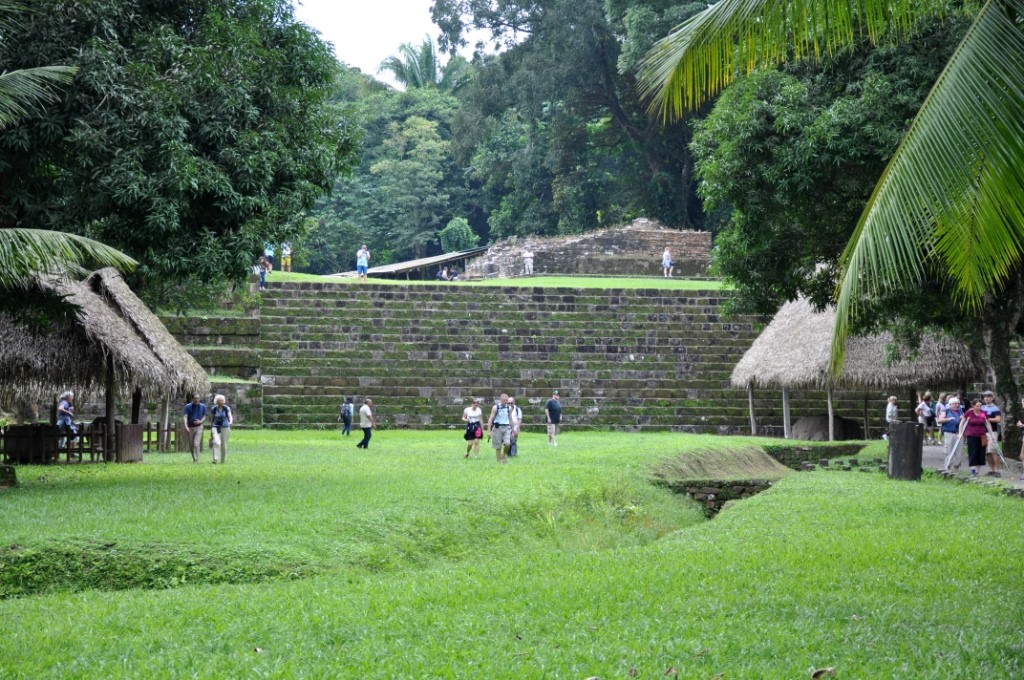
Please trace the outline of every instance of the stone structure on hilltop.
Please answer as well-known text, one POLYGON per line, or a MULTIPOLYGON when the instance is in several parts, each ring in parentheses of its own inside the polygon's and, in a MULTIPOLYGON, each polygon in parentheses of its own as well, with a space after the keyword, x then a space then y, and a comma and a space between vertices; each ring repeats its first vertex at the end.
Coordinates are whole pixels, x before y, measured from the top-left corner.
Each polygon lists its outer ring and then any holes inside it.
POLYGON ((670 249, 674 262, 676 276, 686 277, 705 276, 710 257, 711 236, 709 232, 669 229, 652 220, 638 218, 630 224, 576 236, 510 238, 492 246, 486 254, 470 262, 464 275, 468 278, 510 278, 524 275, 523 252, 528 249, 534 253, 534 274, 622 275, 626 276, 649 275, 662 275, 661 258, 665 246, 670 249))

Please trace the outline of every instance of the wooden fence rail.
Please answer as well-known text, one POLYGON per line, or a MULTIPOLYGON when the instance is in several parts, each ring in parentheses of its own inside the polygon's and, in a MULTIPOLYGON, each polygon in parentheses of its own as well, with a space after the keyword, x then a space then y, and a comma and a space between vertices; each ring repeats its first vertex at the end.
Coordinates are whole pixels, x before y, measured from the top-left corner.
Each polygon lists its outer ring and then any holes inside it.
POLYGON ((184 433, 183 423, 176 422, 165 428, 158 423, 133 424, 115 423, 114 451, 105 451, 106 421, 97 420, 90 423, 76 423, 77 436, 65 436, 57 426, 46 424, 12 425, 0 430, 0 461, 6 463, 29 464, 45 464, 61 462, 61 457, 67 463, 96 462, 142 462, 144 453, 189 451, 189 439, 184 433))

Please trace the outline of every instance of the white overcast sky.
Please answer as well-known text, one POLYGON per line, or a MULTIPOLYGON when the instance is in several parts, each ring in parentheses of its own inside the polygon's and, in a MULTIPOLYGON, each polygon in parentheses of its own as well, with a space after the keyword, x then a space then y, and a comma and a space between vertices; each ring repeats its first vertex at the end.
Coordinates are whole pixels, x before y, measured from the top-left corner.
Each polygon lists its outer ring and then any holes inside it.
POLYGON ((420 44, 427 35, 436 42, 438 30, 429 17, 432 0, 293 0, 296 19, 319 31, 323 39, 333 44, 339 60, 349 65, 358 67, 365 73, 386 81, 385 75, 375 75, 380 63, 389 56, 398 54, 398 48, 403 43, 420 44))

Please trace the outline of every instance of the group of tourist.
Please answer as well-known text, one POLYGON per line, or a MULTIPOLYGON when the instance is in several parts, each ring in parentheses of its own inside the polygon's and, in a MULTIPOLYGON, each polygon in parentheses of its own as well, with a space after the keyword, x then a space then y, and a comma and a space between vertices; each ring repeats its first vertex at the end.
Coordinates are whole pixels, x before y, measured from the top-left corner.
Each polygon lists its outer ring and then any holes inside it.
POLYGON ((213 409, 208 409, 197 392, 183 410, 184 431, 189 438, 193 463, 199 464, 203 445, 203 436, 207 415, 209 415, 211 427, 210 447, 213 453, 213 464, 225 463, 233 418, 232 410, 226 403, 226 397, 220 393, 215 396, 213 409))
MULTIPOLYGON (((518 456, 518 437, 523 421, 523 413, 514 398, 503 392, 490 410, 485 429, 481 398, 474 398, 470 406, 464 408, 462 419, 465 424, 464 438, 467 443, 464 457, 469 458, 473 453, 478 459, 481 440, 486 437, 495 451, 497 463, 507 463, 509 458, 518 456)), ((548 444, 557 447, 557 436, 560 428, 562 412, 559 393, 555 389, 545 405, 548 444)), ((360 426, 363 431, 363 438, 356 446, 367 450, 376 423, 372 399, 367 398, 359 410, 360 426)), ((346 397, 339 410, 338 421, 341 425, 341 436, 350 436, 354 413, 353 397, 346 397)))
MULTIPOLYGON (((1002 411, 995 401, 995 393, 987 390, 969 402, 964 392, 953 394, 941 393, 936 401, 931 392, 919 393, 914 411, 917 421, 924 428, 924 441, 943 446, 945 459, 953 470, 959 469, 959 463, 953 464, 954 454, 961 452, 960 446, 966 446, 970 475, 977 476, 982 466, 988 466, 988 475, 997 477, 1001 476, 1001 455, 1000 443, 1004 423, 1002 411)), ((897 397, 890 395, 886 410, 886 421, 891 426, 899 423, 897 397)), ((1016 426, 1024 431, 1024 422, 1018 420, 1016 426)), ((1022 443, 1020 460, 1024 461, 1024 443, 1022 443)))
MULTIPOLYGON (((486 426, 486 437, 495 452, 497 463, 508 463, 508 458, 518 456, 518 438, 523 422, 523 413, 521 408, 517 405, 513 396, 502 393, 491 409, 486 426)), ((464 409, 462 419, 466 424, 464 438, 467 442, 464 458, 468 458, 473 454, 478 458, 480 442, 484 437, 483 416, 480 398, 474 398, 471 405, 464 409)), ((561 422, 561 406, 559 394, 556 389, 545 405, 545 413, 547 428, 548 444, 557 447, 557 437, 561 422)))
MULTIPOLYGON (((258 288, 261 292, 266 290, 266 278, 273 270, 276 251, 275 245, 269 242, 265 242, 263 254, 258 258, 257 262, 253 267, 253 272, 258 276, 258 288)), ((292 247, 290 242, 286 241, 280 244, 281 256, 281 271, 286 272, 292 272, 292 247)))
MULTIPOLYGON (((372 434, 372 430, 376 425, 376 420, 372 408, 373 404, 372 399, 367 398, 359 409, 360 427, 363 432, 363 439, 356 446, 367 450, 372 434)), ((350 437, 354 413, 354 403, 352 397, 346 397, 345 402, 341 405, 338 420, 342 425, 341 435, 350 437)))

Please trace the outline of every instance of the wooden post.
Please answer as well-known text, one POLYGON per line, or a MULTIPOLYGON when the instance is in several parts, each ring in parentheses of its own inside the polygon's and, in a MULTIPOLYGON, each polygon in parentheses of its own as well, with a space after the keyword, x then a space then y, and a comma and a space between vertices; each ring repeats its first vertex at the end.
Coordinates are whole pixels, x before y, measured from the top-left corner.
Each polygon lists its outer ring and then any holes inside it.
POLYGON ((758 432, 757 427, 757 423, 754 410, 754 396, 753 385, 751 382, 748 386, 748 399, 749 415, 751 431, 752 436, 757 436, 758 432))
POLYGON ((864 395, 863 420, 864 421, 863 430, 864 440, 871 440, 869 422, 869 396, 866 391, 864 395))
POLYGON ((790 407, 788 389, 787 387, 783 387, 782 391, 783 405, 783 416, 784 438, 789 439, 791 435, 791 426, 790 407))
POLYGON ((140 420, 141 405, 142 395, 141 388, 137 387, 133 390, 131 410, 131 424, 139 424, 140 420))
POLYGON ((833 403, 831 385, 827 385, 827 392, 828 419, 829 427, 829 441, 831 442, 835 441, 834 412, 834 407, 833 403))
POLYGON ((115 381, 113 357, 109 356, 107 360, 106 387, 106 428, 104 440, 104 454, 106 462, 113 462, 116 458, 115 446, 116 444, 115 430, 116 410, 116 405, 114 391, 115 381))
POLYGON ((924 429, 918 422, 903 422, 890 427, 888 443, 888 478, 915 481, 921 479, 922 471, 923 437, 924 429))

